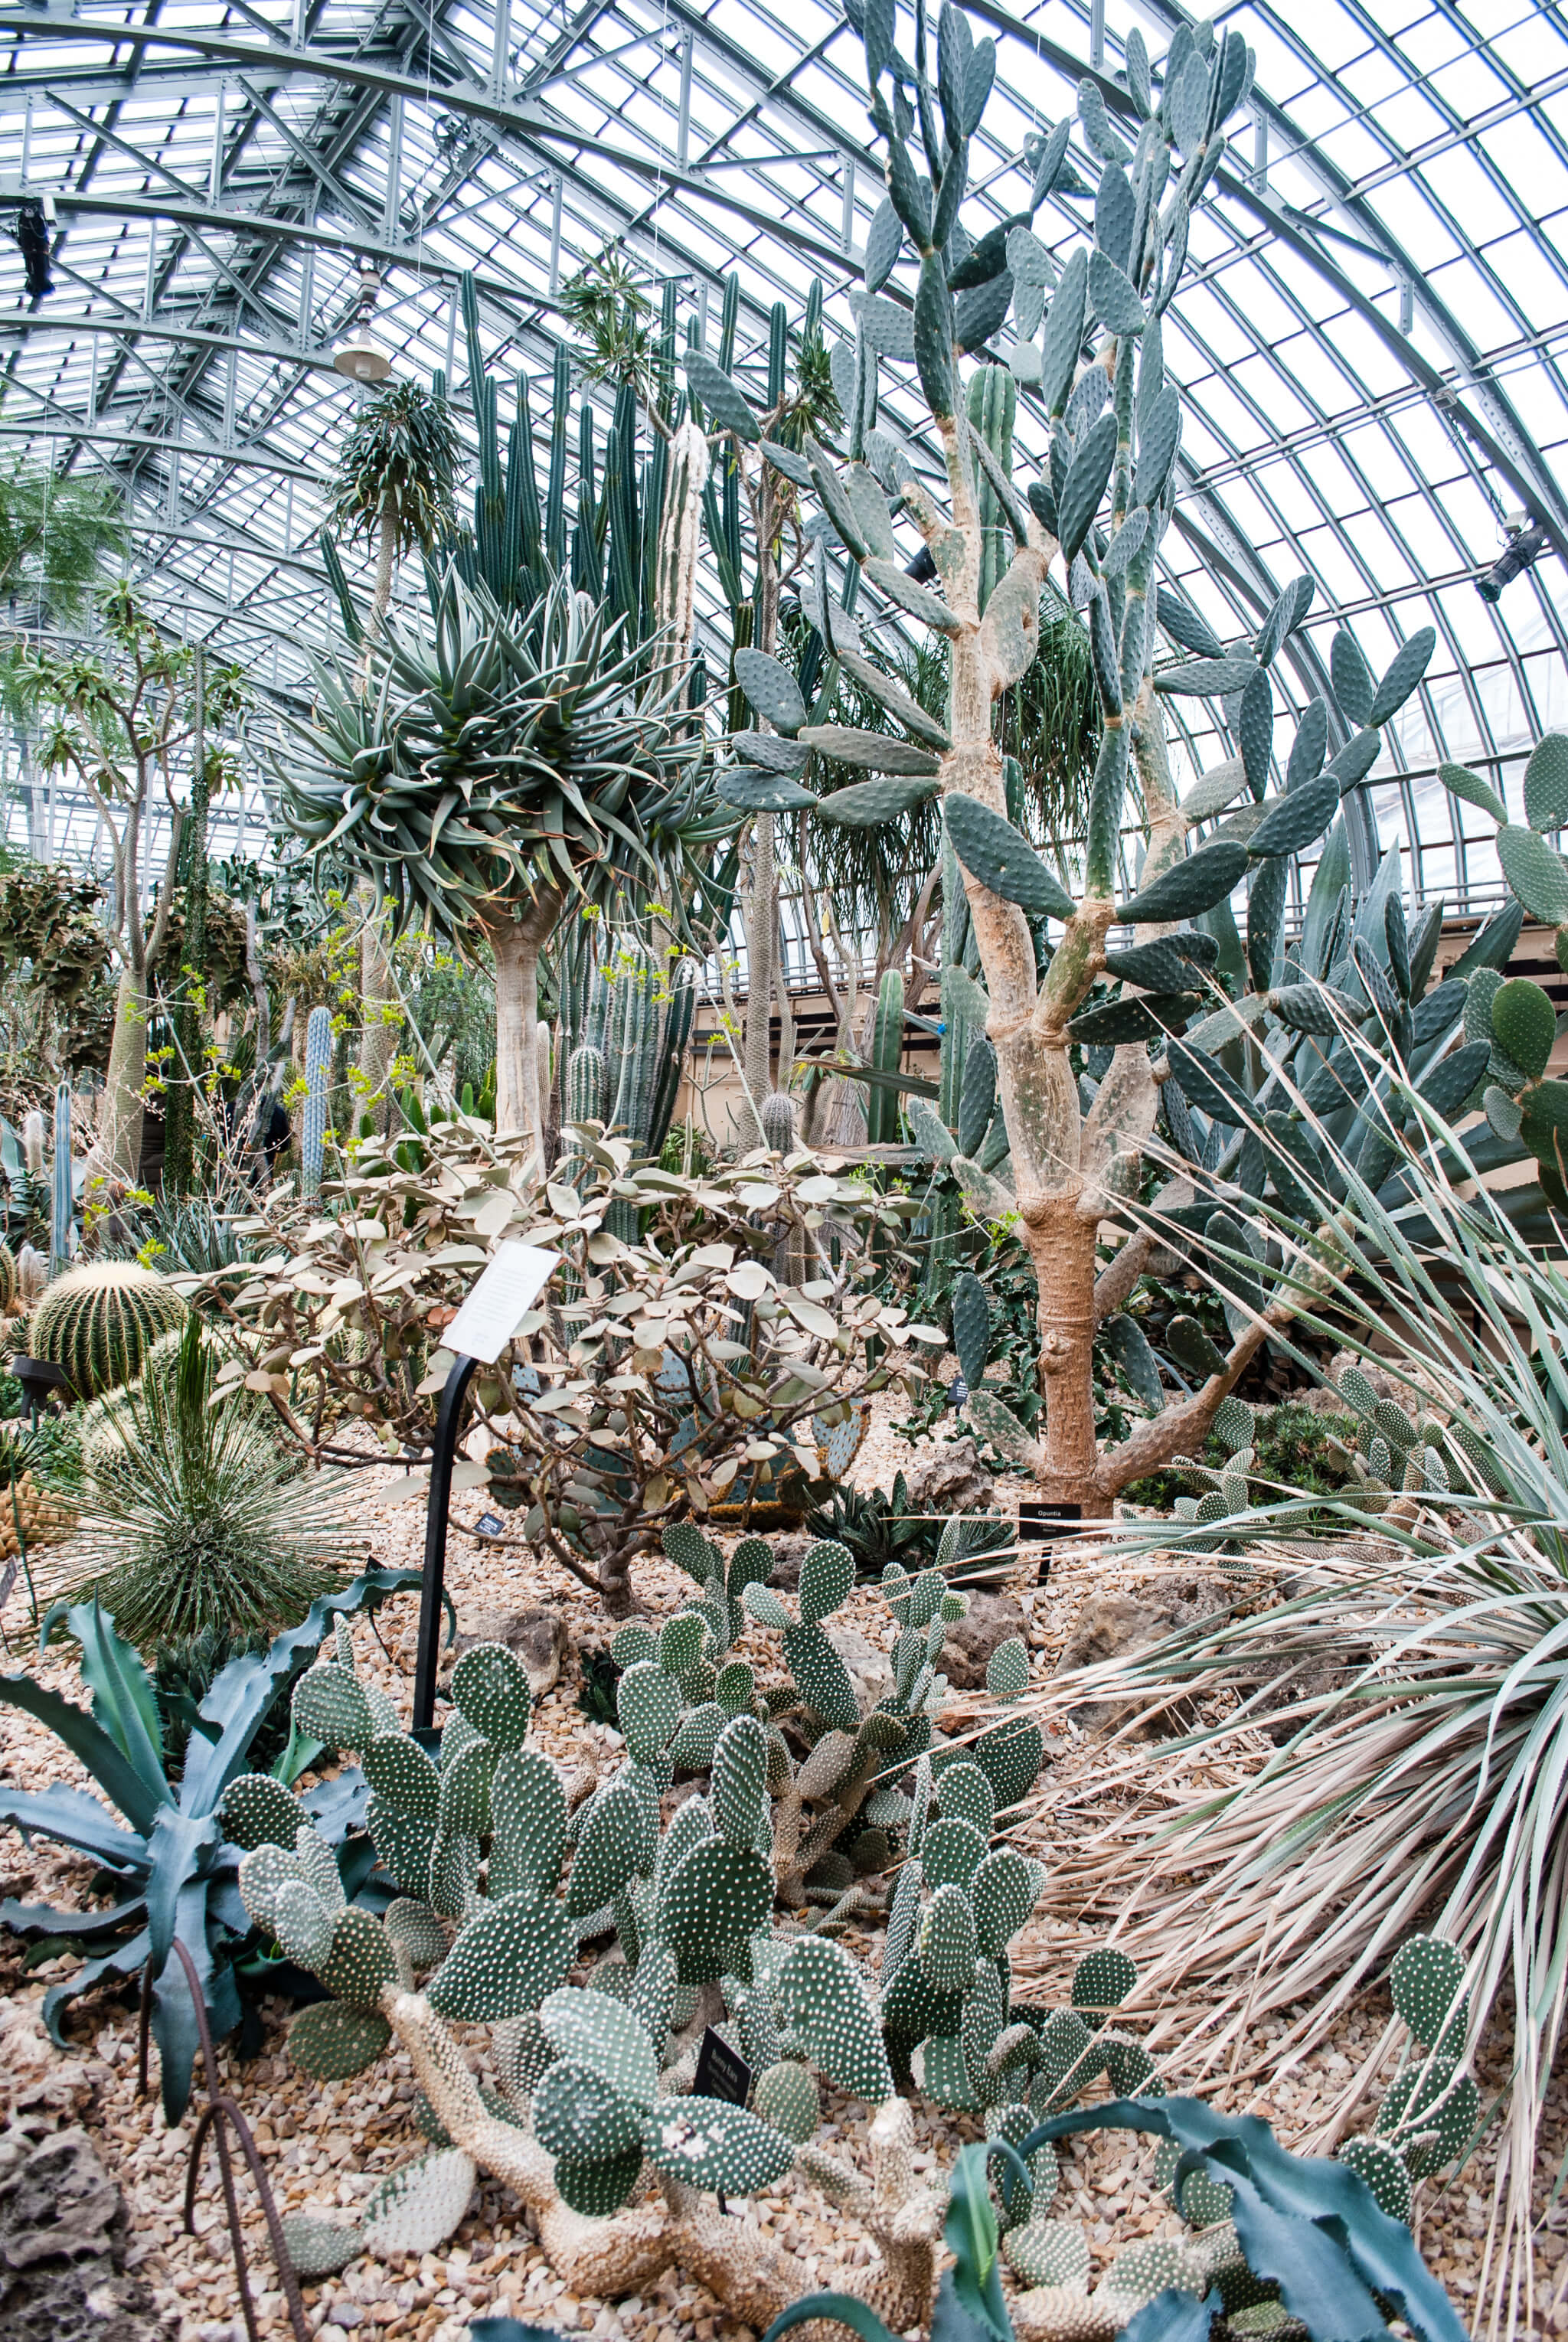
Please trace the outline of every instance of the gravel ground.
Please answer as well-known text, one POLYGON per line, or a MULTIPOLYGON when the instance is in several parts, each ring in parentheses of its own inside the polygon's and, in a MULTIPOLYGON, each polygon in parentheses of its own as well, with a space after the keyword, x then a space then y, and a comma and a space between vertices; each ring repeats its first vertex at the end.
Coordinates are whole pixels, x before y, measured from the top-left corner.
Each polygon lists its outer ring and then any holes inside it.
MULTIPOLYGON (((46 2042, 38 2011, 44 1991, 75 1965, 65 1958, 26 1970, 16 1941, 0 1933, 0 2108, 85 2122, 125 2189, 132 2215, 132 2253, 177 2342, 244 2342, 215 2159, 210 2151, 197 2196, 195 2237, 183 2233, 181 2208, 192 2121, 169 2131, 155 2098, 135 2096, 135 2010, 101 1994, 78 2006, 70 2026, 77 2051, 64 2058, 46 2042)), ((656 2342, 741 2342, 745 2335, 699 2287, 667 2279, 644 2297, 612 2303, 574 2297, 549 2270, 520 2210, 500 2187, 483 2184, 457 2236, 443 2252, 397 2265, 361 2258, 340 2277, 305 2289, 311 2325, 421 2342, 453 2342, 472 2317, 512 2314, 570 2333, 656 2342)), ((350 2206, 421 2145, 409 2117, 414 2086, 400 2056, 345 2084, 315 2086, 294 2070, 283 2045, 285 2009, 273 2005, 264 2054, 246 2062, 220 2050, 222 2078, 245 2108, 283 2210, 350 2206)), ((536 1744, 569 1771, 613 1761, 618 1738, 577 1711, 579 1650, 605 1645, 610 1631, 593 1598, 563 1572, 527 1551, 484 1546, 464 1530, 483 1510, 480 1497, 456 1498, 447 1578, 461 1619, 544 1599, 565 1616, 570 1650, 561 1682, 537 1708, 536 1744)), ((1383 2027, 1387 1997, 1373 1995, 1325 2047, 1278 2073, 1268 2048, 1280 2026, 1255 2027, 1215 2097, 1271 2117, 1286 2145, 1311 2147, 1344 2079, 1383 2027)), ((1136 2237, 1180 2227, 1148 2178, 1147 2157, 1121 2137, 1074 2141, 1054 2215, 1084 2221, 1097 2263, 1136 2237)), ((1445 2193, 1424 2190, 1418 2240, 1462 2309, 1477 2290, 1491 2153, 1487 2147, 1445 2193)), ((1131 1574, 1092 1547, 1059 1548, 1045 1587, 1023 1566, 1009 1587, 1024 1600, 1036 1676, 1051 1673, 1084 1595, 1113 1589, 1131 1574)), ((832 2286, 869 2250, 804 2181, 794 2175, 750 2210, 774 2239, 802 2255, 804 2279, 832 2286)), ((1559 2083, 1552 2103, 1539 2186, 1538 2298, 1533 2334, 1568 2334, 1568 2205, 1546 2206, 1568 2147, 1568 2089, 1559 2083)), ((1014 1968, 1029 1999, 1063 1997, 1074 1957, 1095 1937, 1048 1897, 1014 1947, 1014 1968)), ((418 1606, 413 1595, 398 1597, 355 1634, 362 1665, 408 1714, 418 1606)), ((1043 1795, 1024 1842, 1050 1862, 1054 1809, 1104 1775, 1097 1744, 1065 1725, 1054 1730, 1043 1795)), ((41 1843, 29 1848, 9 1835, 0 1845, 0 1894, 68 1902, 85 1893, 93 1866, 41 1843)), ((12 1708, 0 1712, 0 1771, 15 1787, 85 1779, 53 1736, 12 1708)), ((250 2189, 242 2182, 246 2239, 265 2337, 289 2333, 250 2189)), ((389 1566, 419 1560, 424 1511, 415 1500, 375 1514, 375 1559, 389 1566)), ((859 1486, 884 1486, 911 1455, 882 1411, 852 1475, 859 1486)), ((634 1570, 636 1596, 654 1616, 675 1607, 692 1581, 656 1556, 634 1570)), ((919 2108, 919 2161, 941 2168, 974 2126, 919 2108)), ((863 1590, 846 1606, 849 1623, 884 1646, 892 1626, 879 1595, 863 1590)), ((1488 2099, 1505 2079, 1510 2043, 1496 2022, 1478 2078, 1488 2099)), ((864 2113, 827 2097, 825 2137, 855 2148, 864 2113)), ((51 1655, 34 1672, 73 1697, 82 1689, 71 1660, 51 1655)), ((950 1733, 981 1713, 984 1702, 960 1693, 944 1718, 950 1733)), ((880 1957, 880 1937, 850 1935, 851 1949, 880 1957)), ((13 1653, 20 1653, 20 1596, 10 1605, 13 1653)), ((773 1658, 761 1636, 747 1656, 773 1658)))

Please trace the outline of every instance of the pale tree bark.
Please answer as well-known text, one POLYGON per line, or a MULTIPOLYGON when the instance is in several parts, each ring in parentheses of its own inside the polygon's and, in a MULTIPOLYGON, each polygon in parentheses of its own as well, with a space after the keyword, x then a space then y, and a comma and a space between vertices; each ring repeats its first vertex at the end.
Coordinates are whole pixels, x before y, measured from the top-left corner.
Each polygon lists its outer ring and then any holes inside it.
POLYGON ((483 922, 494 957, 496 986, 496 1133, 521 1131, 533 1148, 531 1177, 542 1177, 545 1170, 544 1117, 539 1075, 537 972, 541 952, 559 918, 564 898, 557 889, 543 886, 514 919, 505 908, 494 909, 483 922))
POLYGON ((384 1094, 394 1056, 401 1015, 398 994, 393 975, 385 911, 378 905, 375 886, 363 878, 357 887, 363 916, 361 936, 361 1036, 358 1060, 359 1072, 367 1086, 365 1102, 384 1094), (383 1013, 396 1008, 396 1016, 383 1013))
POLYGON ((150 971, 162 954, 171 914, 183 822, 183 809, 172 809, 169 845, 157 909, 150 934, 145 930, 138 863, 146 790, 145 780, 137 800, 129 810, 117 853, 117 878, 125 921, 122 964, 116 988, 115 1014, 95 1160, 110 1176, 134 1186, 139 1176, 145 1119, 147 1038, 151 997, 150 971))

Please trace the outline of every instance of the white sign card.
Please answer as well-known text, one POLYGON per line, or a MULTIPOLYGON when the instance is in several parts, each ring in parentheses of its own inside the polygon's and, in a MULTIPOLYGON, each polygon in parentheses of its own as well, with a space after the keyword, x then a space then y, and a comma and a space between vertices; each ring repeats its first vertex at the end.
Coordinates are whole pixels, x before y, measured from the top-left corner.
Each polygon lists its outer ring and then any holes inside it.
POLYGON ((468 1356, 485 1364, 494 1364, 514 1333, 519 1323, 548 1283, 561 1255, 515 1239, 501 1245, 474 1284, 454 1319, 443 1330, 443 1346, 460 1356, 468 1356))

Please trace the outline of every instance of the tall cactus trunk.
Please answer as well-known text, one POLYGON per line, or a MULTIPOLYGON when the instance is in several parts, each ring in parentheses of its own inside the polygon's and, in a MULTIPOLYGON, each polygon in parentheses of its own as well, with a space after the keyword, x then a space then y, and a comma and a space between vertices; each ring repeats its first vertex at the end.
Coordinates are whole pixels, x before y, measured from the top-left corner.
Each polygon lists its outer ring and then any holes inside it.
POLYGON ((99 1153, 110 1176, 133 1186, 138 1180, 142 1148, 147 1036, 150 1006, 147 984, 128 964, 122 967, 117 983, 115 1021, 100 1121, 99 1153))
POLYGON ((774 814, 763 812, 754 816, 750 886, 746 896, 747 991, 743 1047, 743 1073, 749 1096, 744 1113, 747 1126, 743 1143, 750 1147, 764 1142, 759 1116, 762 1101, 773 1089, 771 1036, 774 956, 778 917, 774 814))
POLYGON ((1080 1506, 1086 1517, 1107 1514, 1111 1506, 1096 1481, 1097 1456, 1092 1368, 1095 1313, 1097 1224, 1081 1214, 1076 1194, 1041 1198, 1024 1223, 1023 1233, 1036 1277, 1040 1366, 1044 1403, 1043 1453, 1035 1476, 1050 1501, 1080 1506))
POLYGON ((542 1176, 545 1169, 543 1101, 540 1093, 538 1045, 538 966, 540 953, 559 918, 563 899, 557 889, 542 888, 518 921, 501 911, 484 927, 494 956, 496 988, 496 1086, 495 1126, 497 1133, 520 1131, 536 1153, 533 1176, 542 1176))

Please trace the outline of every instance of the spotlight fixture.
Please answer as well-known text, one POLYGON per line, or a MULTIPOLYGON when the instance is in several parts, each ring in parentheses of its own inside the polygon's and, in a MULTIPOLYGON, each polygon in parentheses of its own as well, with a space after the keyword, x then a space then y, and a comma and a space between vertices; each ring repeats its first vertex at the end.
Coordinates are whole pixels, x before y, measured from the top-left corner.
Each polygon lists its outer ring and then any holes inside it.
POLYGON ((370 336, 369 328, 379 290, 379 276, 372 267, 363 267, 360 275, 360 290, 355 315, 347 336, 334 354, 334 369, 355 380, 372 384, 385 380, 392 371, 390 358, 370 336))
POLYGON ((54 285, 50 269, 51 249, 44 205, 38 200, 23 203, 17 215, 14 232, 24 259, 26 294, 32 299, 37 300, 54 292, 54 285))
POLYGON ((1504 523, 1510 539, 1503 554, 1491 569, 1476 580, 1477 591, 1489 605, 1497 603, 1504 587, 1533 565, 1548 546, 1547 532, 1538 521, 1528 521, 1523 513, 1504 523))

